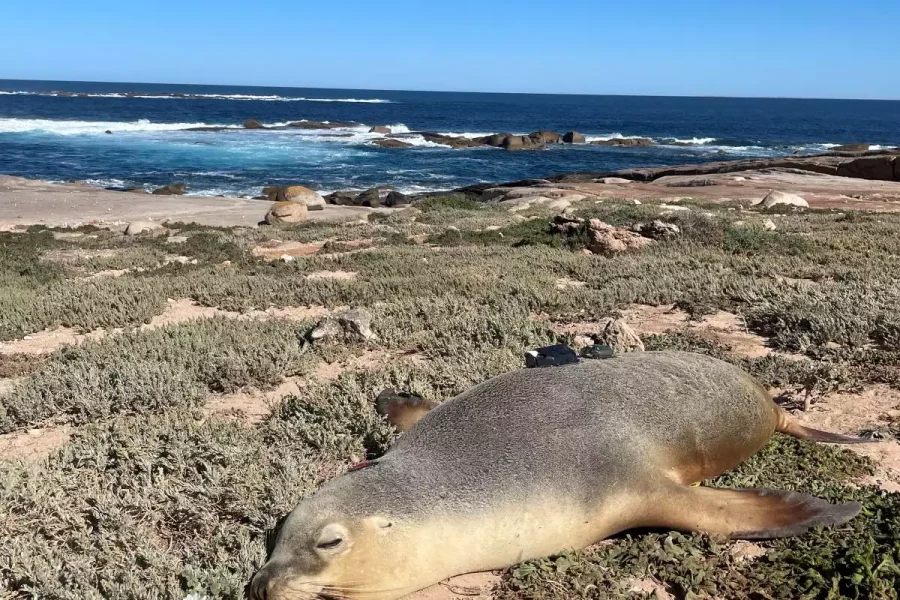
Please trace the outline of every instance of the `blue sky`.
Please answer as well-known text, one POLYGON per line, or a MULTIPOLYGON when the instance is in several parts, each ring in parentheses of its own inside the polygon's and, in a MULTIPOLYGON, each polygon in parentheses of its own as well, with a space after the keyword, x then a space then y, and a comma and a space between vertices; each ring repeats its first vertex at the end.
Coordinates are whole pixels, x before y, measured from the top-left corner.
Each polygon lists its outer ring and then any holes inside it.
POLYGON ((897 45, 900 2, 861 0, 855 3, 832 0, 640 0, 610 2, 598 0, 515 1, 467 0, 377 0, 359 1, 259 0, 255 2, 196 0, 8 0, 0 18, 0 78, 121 81, 387 89, 663 95, 769 96, 900 99, 900 49, 897 45))

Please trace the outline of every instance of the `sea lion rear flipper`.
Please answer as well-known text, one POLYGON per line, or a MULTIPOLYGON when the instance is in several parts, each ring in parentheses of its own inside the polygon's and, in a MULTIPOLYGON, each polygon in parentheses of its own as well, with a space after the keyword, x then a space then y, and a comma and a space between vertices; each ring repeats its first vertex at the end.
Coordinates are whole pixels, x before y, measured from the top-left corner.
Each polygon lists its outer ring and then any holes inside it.
POLYGON ((418 396, 404 392, 398 392, 389 388, 382 391, 376 399, 376 409, 378 413, 386 417, 389 422, 399 431, 406 431, 433 408, 432 404, 418 396))
POLYGON ((843 524, 857 515, 861 509, 861 504, 854 502, 831 504, 817 497, 794 492, 752 489, 741 490, 701 487, 691 487, 678 485, 666 489, 659 502, 654 502, 654 514, 649 525, 668 527, 679 530, 703 532, 722 535, 738 539, 769 539, 799 535, 816 526, 830 526, 843 524))
POLYGON ((777 408, 778 414, 778 418, 776 430, 800 439, 817 442, 844 444, 871 443, 879 441, 877 440, 845 435, 828 432, 806 427, 796 422, 781 408, 777 408))

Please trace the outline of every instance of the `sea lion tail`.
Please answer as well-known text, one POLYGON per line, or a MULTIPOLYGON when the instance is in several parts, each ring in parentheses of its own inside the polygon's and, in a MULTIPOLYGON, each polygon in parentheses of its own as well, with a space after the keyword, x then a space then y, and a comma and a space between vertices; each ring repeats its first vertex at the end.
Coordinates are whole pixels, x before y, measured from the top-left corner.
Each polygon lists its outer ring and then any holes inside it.
POLYGON ((807 427, 801 425, 792 419, 787 412, 776 406, 777 418, 776 431, 787 434, 800 439, 817 442, 843 444, 873 443, 877 440, 839 434, 828 432, 807 427))

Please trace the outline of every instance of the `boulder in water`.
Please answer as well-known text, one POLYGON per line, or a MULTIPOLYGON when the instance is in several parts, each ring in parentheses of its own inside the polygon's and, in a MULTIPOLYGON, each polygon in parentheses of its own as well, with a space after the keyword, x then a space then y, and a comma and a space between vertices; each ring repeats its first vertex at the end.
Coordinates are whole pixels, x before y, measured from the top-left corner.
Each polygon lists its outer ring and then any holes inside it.
POLYGON ((562 143, 562 136, 558 133, 547 130, 541 130, 532 133, 527 136, 536 142, 534 143, 543 144, 562 143))
POLYGON ((157 195, 183 195, 186 190, 186 183, 175 183, 159 188, 152 191, 152 194, 157 195))
POLYGON ((252 118, 249 118, 243 124, 244 129, 266 129, 266 127, 257 120, 252 118))
POLYGON ((575 131, 569 131, 563 135, 563 142, 570 144, 584 144, 586 140, 583 135, 575 131))
POLYGON ((386 126, 374 126, 370 128, 369 133, 387 134, 391 134, 392 132, 391 128, 386 126))
POLYGON ((371 143, 380 147, 385 148, 391 149, 404 148, 410 148, 414 145, 397 139, 387 138, 383 139, 377 139, 372 141, 371 143))
POLYGON ((636 147, 653 146, 653 140, 649 138, 618 138, 620 139, 596 140, 591 142, 592 145, 610 146, 617 147, 636 147))

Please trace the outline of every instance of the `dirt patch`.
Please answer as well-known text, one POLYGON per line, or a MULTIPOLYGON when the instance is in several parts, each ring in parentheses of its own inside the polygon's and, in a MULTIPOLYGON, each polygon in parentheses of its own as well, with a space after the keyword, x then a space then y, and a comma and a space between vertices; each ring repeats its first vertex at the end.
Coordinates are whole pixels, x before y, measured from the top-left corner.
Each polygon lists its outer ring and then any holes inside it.
MULTIPOLYGON (((245 313, 223 310, 216 307, 202 306, 189 299, 169 300, 163 313, 152 318, 151 322, 137 327, 142 331, 151 330, 159 327, 176 325, 199 319, 219 317, 234 319, 251 319, 282 318, 300 321, 317 318, 329 314, 330 310, 323 306, 301 307, 271 307, 265 310, 256 310, 245 313)), ((71 328, 58 327, 26 336, 20 340, 0 342, 0 355, 9 355, 22 354, 35 355, 52 353, 62 347, 79 344, 86 340, 100 339, 108 335, 123 333, 124 329, 118 328, 110 330, 100 329, 85 333, 81 333, 71 328)))
POLYGON ((247 424, 254 424, 262 421, 271 414, 272 407, 284 397, 290 395, 300 395, 305 381, 298 377, 289 377, 273 390, 265 391, 250 389, 229 394, 212 396, 208 398, 203 408, 204 414, 210 417, 218 418, 235 419, 247 424))
POLYGON ((651 579, 629 579, 626 583, 630 592, 644 594, 655 600, 675 600, 675 596, 669 593, 663 585, 651 579))
POLYGON ((557 289, 560 290, 576 289, 584 286, 587 284, 585 282, 563 277, 564 278, 558 278, 555 283, 557 289))
POLYGON ((455 600, 459 599, 478 600, 489 600, 492 596, 492 591, 500 581, 500 575, 492 572, 483 572, 463 575, 451 578, 438 584, 407 596, 405 600, 455 600))
POLYGON ((73 263, 95 259, 110 259, 122 254, 123 249, 91 249, 71 248, 73 249, 55 250, 49 251, 42 254, 41 258, 46 261, 65 264, 73 263))
POLYGON ((305 276, 307 280, 329 279, 345 281, 352 280, 356 277, 357 273, 355 272, 341 271, 316 271, 305 276))
POLYGON ((343 373, 347 371, 360 371, 373 370, 385 366, 394 361, 400 361, 423 362, 427 360, 423 355, 416 353, 407 353, 395 351, 377 350, 371 350, 350 358, 330 363, 320 362, 316 369, 314 377, 321 381, 334 381, 343 373))
POLYGON ((85 278, 89 280, 92 279, 98 279, 110 277, 119 277, 124 275, 128 273, 130 269, 109 269, 105 270, 99 271, 85 278))
MULTIPOLYGON (((748 358, 765 357, 774 351, 767 346, 766 339, 749 331, 741 316, 721 310, 698 321, 691 321, 688 313, 671 305, 656 306, 642 305, 633 305, 621 311, 622 319, 641 336, 658 335, 674 331, 686 330, 716 342, 726 347, 735 355, 748 358)), ((610 319, 601 319, 593 322, 580 322, 556 324, 553 328, 556 333, 580 336, 599 336, 610 319)))
POLYGON ((0 378, 0 397, 8 393, 20 382, 25 378, 0 378))
POLYGON ((325 241, 317 242, 304 243, 293 241, 283 242, 279 240, 270 240, 259 245, 253 248, 252 253, 255 256, 264 258, 268 260, 276 260, 285 257, 295 258, 294 257, 310 256, 318 253, 326 243, 325 241))
MULTIPOLYGON (((867 388, 859 393, 839 393, 826 396, 813 405, 808 412, 797 412, 792 416, 796 421, 807 426, 830 431, 855 435, 864 429, 877 430, 900 418, 900 392, 885 385, 875 385, 867 388)), ((900 492, 900 442, 894 439, 884 439, 877 443, 846 446, 850 450, 871 459, 876 465, 876 474, 866 478, 859 483, 877 486, 889 491, 900 492)))
POLYGON ((73 429, 69 426, 58 426, 39 429, 31 429, 26 431, 0 435, 0 460, 20 460, 32 462, 42 461, 69 441, 73 429))

